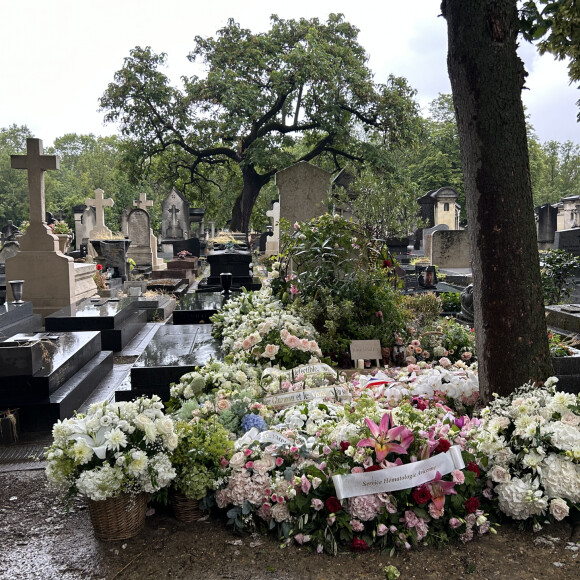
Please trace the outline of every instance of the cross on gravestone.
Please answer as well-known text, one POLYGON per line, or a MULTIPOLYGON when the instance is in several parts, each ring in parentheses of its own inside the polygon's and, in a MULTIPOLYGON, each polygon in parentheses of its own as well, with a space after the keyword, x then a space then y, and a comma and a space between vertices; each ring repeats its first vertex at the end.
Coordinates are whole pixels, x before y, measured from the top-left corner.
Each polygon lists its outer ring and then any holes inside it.
POLYGON ((95 199, 86 198, 85 205, 95 207, 96 213, 96 225, 94 229, 101 230, 106 228, 104 220, 104 206, 112 207, 114 204, 114 200, 110 198, 105 199, 103 190, 98 188, 94 190, 95 195, 95 199))
POLYGON ((139 200, 134 200, 132 205, 140 209, 146 210, 147 207, 152 207, 153 205, 153 201, 151 200, 147 200, 147 194, 145 193, 140 193, 139 196, 139 200))
POLYGON ((59 160, 57 156, 44 155, 42 140, 33 138, 27 138, 27 155, 11 155, 11 167, 14 169, 24 169, 28 170, 28 181, 30 216, 30 223, 43 223, 45 220, 45 202, 44 179, 44 171, 49 170, 56 170, 60 168, 59 164, 59 160))

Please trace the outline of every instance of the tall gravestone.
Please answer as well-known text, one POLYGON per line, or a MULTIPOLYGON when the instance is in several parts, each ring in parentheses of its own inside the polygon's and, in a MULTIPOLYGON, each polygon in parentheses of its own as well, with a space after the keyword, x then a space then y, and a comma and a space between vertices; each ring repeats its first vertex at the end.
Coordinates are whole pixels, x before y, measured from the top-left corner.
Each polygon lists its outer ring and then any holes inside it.
POLYGON ((539 248, 543 250, 548 249, 552 247, 555 239, 555 233, 557 229, 557 220, 558 208, 550 204, 546 204, 536 208, 537 224, 537 232, 539 248))
MULTIPOLYGON (((77 300, 93 295, 96 291, 96 286, 92 278, 94 266, 90 264, 75 264, 73 259, 61 253, 58 249, 58 239, 46 224, 45 207, 44 171, 60 169, 58 157, 44 155, 42 141, 38 139, 28 138, 27 143, 27 155, 11 155, 12 168, 26 170, 28 174, 28 182, 30 213, 30 224, 25 234, 19 239, 20 251, 14 256, 6 260, 6 280, 24 280, 23 299, 32 302, 34 311, 45 316, 77 300)), ((7 287, 7 298, 12 301, 11 288, 7 287)))
POLYGON ((327 205, 329 192, 331 174, 307 162, 300 162, 277 173, 275 177, 280 197, 280 218, 285 218, 292 224, 306 221, 324 214, 328 209, 327 205))
POLYGON ((131 244, 127 252, 127 258, 133 259, 137 267, 141 268, 152 267, 153 260, 151 248, 150 227, 150 219, 149 215, 144 209, 134 208, 129 213, 127 219, 127 224, 128 234, 131 244))
POLYGON ((270 210, 266 211, 266 216, 270 217, 273 235, 266 239, 265 256, 267 257, 279 254, 280 230, 280 201, 274 201, 270 210))
MULTIPOLYGON (((148 244, 151 251, 151 266, 153 270, 163 270, 167 269, 167 265, 162 259, 158 258, 157 251, 157 246, 158 242, 157 237, 153 234, 153 230, 149 226, 149 240, 148 244)), ((147 207, 153 207, 153 201, 147 199, 147 194, 143 192, 139 194, 139 199, 133 201, 133 206, 136 208, 147 212, 147 207)))
POLYGON ((97 258, 97 253, 91 243, 91 240, 108 240, 112 239, 112 231, 105 225, 104 210, 105 207, 112 207, 115 201, 111 198, 104 198, 104 191, 99 188, 94 190, 95 197, 86 199, 85 204, 94 209, 95 223, 93 229, 88 232, 89 242, 87 249, 88 255, 93 259, 97 258))
POLYGON ((190 239, 189 223, 190 203, 175 189, 162 201, 162 248, 164 252, 169 252, 173 253, 173 247, 172 242, 178 240, 190 239))
POLYGON ((80 250, 82 244, 88 249, 89 241, 89 235, 96 225, 96 212, 94 207, 88 206, 85 204, 81 204, 73 207, 75 226, 75 231, 76 249, 80 250))

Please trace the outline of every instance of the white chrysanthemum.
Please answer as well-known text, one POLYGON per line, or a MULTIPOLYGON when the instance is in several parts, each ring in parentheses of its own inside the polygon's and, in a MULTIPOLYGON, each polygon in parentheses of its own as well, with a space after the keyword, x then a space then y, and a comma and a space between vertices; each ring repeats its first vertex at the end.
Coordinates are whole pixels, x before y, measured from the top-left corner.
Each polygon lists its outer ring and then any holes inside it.
POLYGON ((532 450, 528 453, 522 458, 522 464, 527 467, 535 470, 541 463, 545 456, 545 452, 539 448, 535 450, 532 450))
POLYGON ((105 433, 105 439, 107 442, 107 448, 116 451, 126 447, 128 441, 126 435, 122 430, 117 427, 105 433))
POLYGON ((80 438, 74 442, 74 444, 71 449, 72 455, 76 463, 82 465, 87 463, 93 458, 94 452, 92 447, 88 445, 87 440, 80 438))
POLYGON ((570 393, 562 392, 557 392, 548 403, 547 407, 549 407, 558 413, 563 414, 568 411, 570 407, 576 404, 576 395, 570 393))
POLYGON ((550 454, 541 465, 541 480, 548 497, 568 499, 574 503, 580 502, 580 465, 574 464, 557 454, 550 454))

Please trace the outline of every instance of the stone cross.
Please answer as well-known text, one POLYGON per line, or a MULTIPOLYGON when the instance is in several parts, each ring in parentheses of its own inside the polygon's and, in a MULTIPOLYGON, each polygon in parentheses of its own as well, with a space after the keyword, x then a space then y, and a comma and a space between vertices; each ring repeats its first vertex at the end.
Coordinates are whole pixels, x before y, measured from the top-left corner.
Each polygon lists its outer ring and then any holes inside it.
POLYGON ((98 188, 94 190, 95 195, 95 199, 86 199, 85 203, 87 206, 91 206, 95 207, 96 213, 96 223, 95 230, 102 230, 106 229, 104 218, 104 206, 112 207, 114 204, 114 200, 110 198, 105 199, 103 190, 98 188))
POLYGON ((147 194, 145 193, 140 193, 139 196, 139 200, 134 200, 133 202, 133 206, 137 207, 146 211, 146 208, 149 207, 153 206, 153 201, 151 200, 147 200, 147 194))
POLYGON ((30 213, 30 223, 33 224, 45 222, 45 202, 44 179, 44 171, 49 170, 55 170, 59 169, 59 159, 55 156, 44 155, 42 140, 33 138, 27 138, 27 155, 11 155, 11 167, 14 169, 24 169, 28 170, 28 182, 30 213))

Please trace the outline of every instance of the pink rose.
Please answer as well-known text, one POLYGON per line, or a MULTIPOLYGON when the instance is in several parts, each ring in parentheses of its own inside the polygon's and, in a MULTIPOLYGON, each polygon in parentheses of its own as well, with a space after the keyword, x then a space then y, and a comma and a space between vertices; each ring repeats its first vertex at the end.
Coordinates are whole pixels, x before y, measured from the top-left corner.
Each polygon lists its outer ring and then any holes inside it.
POLYGON ((454 517, 449 520, 449 526, 453 529, 455 529, 461 526, 462 524, 462 522, 458 519, 454 517))
POLYGON ((463 484, 465 480, 465 477, 462 471, 458 469, 454 470, 452 473, 453 482, 457 484, 463 484))
POLYGON ((320 511, 324 506, 324 502, 321 500, 317 498, 316 498, 312 500, 311 503, 312 506, 315 511, 320 511))
POLYGON ((277 345, 269 344, 265 347, 264 356, 271 359, 275 357, 279 350, 279 346, 277 345))
POLYGON ((364 468, 361 466, 356 466, 351 469, 351 473, 362 473, 364 472, 364 468))

